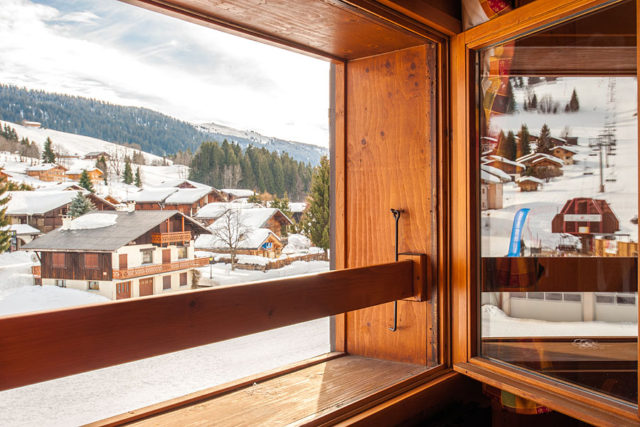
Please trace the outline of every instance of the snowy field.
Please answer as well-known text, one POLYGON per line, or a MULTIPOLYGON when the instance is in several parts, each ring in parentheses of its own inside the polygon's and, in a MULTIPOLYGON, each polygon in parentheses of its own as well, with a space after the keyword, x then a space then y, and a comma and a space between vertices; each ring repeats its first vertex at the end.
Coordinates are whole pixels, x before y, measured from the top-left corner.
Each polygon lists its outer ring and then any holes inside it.
MULTIPOLYGON (((322 354, 330 351, 329 318, 312 321, 143 360, 1 392, 0 397, 0 426, 73 426, 87 423, 155 403, 322 354)), ((47 286, 34 286, 30 268, 35 263, 30 252, 0 254, 0 316, 5 315, 108 301, 106 298, 83 291, 47 286)), ((213 280, 209 281, 209 267, 201 267, 202 281, 208 281, 211 286, 226 285, 329 270, 329 262, 316 261, 307 263, 297 262, 281 269, 264 272, 239 270, 232 271, 224 264, 212 265, 213 280)))
POLYGON ((629 221, 638 214, 637 197, 638 168, 636 103, 637 97, 636 81, 632 78, 615 78, 614 104, 609 102, 609 78, 562 78, 554 82, 535 85, 533 89, 539 100, 545 95, 550 95, 563 106, 569 99, 574 87, 579 95, 580 111, 573 113, 544 114, 531 111, 521 111, 526 92, 522 89, 514 89, 518 112, 493 118, 490 127, 495 131, 501 130, 518 132, 522 124, 527 124, 530 133, 538 135, 544 123, 548 125, 552 136, 559 137, 563 131, 568 130, 570 136, 578 136, 578 154, 574 157, 576 164, 563 166, 564 175, 553 179, 536 192, 521 192, 515 183, 508 183, 503 185, 503 209, 482 211, 482 256, 506 256, 514 215, 521 208, 531 208, 523 234, 526 247, 537 246, 537 241, 541 242, 543 248, 554 249, 561 241, 560 234, 551 233, 551 221, 567 201, 576 197, 589 197, 606 200, 620 221, 620 234, 628 234, 633 241, 638 241, 638 227, 629 221), (606 118, 615 117, 616 122, 617 154, 610 157, 609 167, 604 169, 604 178, 614 178, 616 182, 605 182, 605 193, 599 193, 599 157, 590 155, 589 140, 602 132, 606 118), (585 171, 590 171, 593 175, 584 175, 585 171))
POLYGON ((562 322, 513 318, 507 315, 495 305, 484 304, 482 308, 482 337, 588 337, 592 336, 603 337, 608 336, 615 337, 638 336, 638 324, 629 322, 604 322, 600 321, 582 322, 562 322))

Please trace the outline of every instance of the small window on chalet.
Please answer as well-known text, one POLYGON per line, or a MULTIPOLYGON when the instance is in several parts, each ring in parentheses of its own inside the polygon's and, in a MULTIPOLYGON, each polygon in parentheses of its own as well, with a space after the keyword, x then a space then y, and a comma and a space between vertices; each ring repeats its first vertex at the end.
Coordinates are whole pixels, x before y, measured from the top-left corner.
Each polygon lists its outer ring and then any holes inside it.
POLYGON ((188 278, 187 274, 189 273, 183 272, 185 273, 180 273, 180 286, 186 286, 188 283, 188 278))
POLYGON ((91 254, 87 253, 89 254, 84 254, 84 267, 87 269, 98 269, 99 266, 98 261, 98 254, 91 254))
POLYGON ((99 282, 97 281, 88 281, 88 289, 91 290, 100 290, 99 282))
POLYGON ((52 264, 54 268, 64 268, 66 265, 66 254, 64 253, 53 253, 52 256, 52 264))
POLYGON ((153 249, 143 249, 145 250, 141 250, 142 256, 142 264, 149 264, 153 263, 153 249))
POLYGON ((163 289, 170 289, 171 287, 171 276, 169 275, 163 277, 163 289))

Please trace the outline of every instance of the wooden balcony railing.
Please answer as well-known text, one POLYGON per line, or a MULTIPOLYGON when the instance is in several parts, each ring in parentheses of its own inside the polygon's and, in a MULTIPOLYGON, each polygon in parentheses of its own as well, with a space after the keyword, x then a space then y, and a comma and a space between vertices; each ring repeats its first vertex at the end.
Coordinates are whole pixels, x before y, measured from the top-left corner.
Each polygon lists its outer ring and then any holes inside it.
POLYGON ((191 231, 185 231, 183 232, 155 233, 152 234, 152 243, 162 245, 162 244, 179 243, 183 243, 191 241, 191 231))
POLYGON ((113 270, 113 279, 127 279, 131 278, 158 274, 185 269, 201 267, 208 264, 208 258, 197 258, 190 260, 185 260, 164 264, 156 264, 124 269, 113 270))

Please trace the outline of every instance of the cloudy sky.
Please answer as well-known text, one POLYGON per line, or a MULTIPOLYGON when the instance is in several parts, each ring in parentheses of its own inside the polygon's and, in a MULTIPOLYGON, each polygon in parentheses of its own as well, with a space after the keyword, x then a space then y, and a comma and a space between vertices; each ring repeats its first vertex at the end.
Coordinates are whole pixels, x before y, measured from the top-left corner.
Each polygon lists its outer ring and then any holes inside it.
POLYGON ((195 25, 112 0, 0 0, 0 83, 100 99, 113 103, 147 107, 192 123, 215 122, 243 129, 254 130, 267 135, 328 146, 329 63, 195 25))

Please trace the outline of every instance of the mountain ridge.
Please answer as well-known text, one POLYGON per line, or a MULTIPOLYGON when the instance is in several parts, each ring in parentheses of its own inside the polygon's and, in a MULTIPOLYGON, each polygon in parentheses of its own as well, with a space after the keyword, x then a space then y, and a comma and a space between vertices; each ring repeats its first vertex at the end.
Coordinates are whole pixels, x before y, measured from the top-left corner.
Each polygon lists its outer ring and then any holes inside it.
POLYGON ((16 123, 26 120, 40 122, 42 126, 50 129, 92 137, 123 145, 138 145, 141 150, 158 155, 165 155, 188 150, 195 152, 202 143, 208 141, 216 141, 221 142, 225 139, 238 143, 244 150, 248 145, 263 146, 269 150, 281 153, 286 152, 296 160, 317 166, 321 157, 328 154, 328 150, 322 147, 300 142, 265 136, 253 131, 244 131, 214 123, 196 124, 189 123, 147 108, 118 105, 94 99, 22 88, 15 86, 0 84, 0 119, 16 123))

